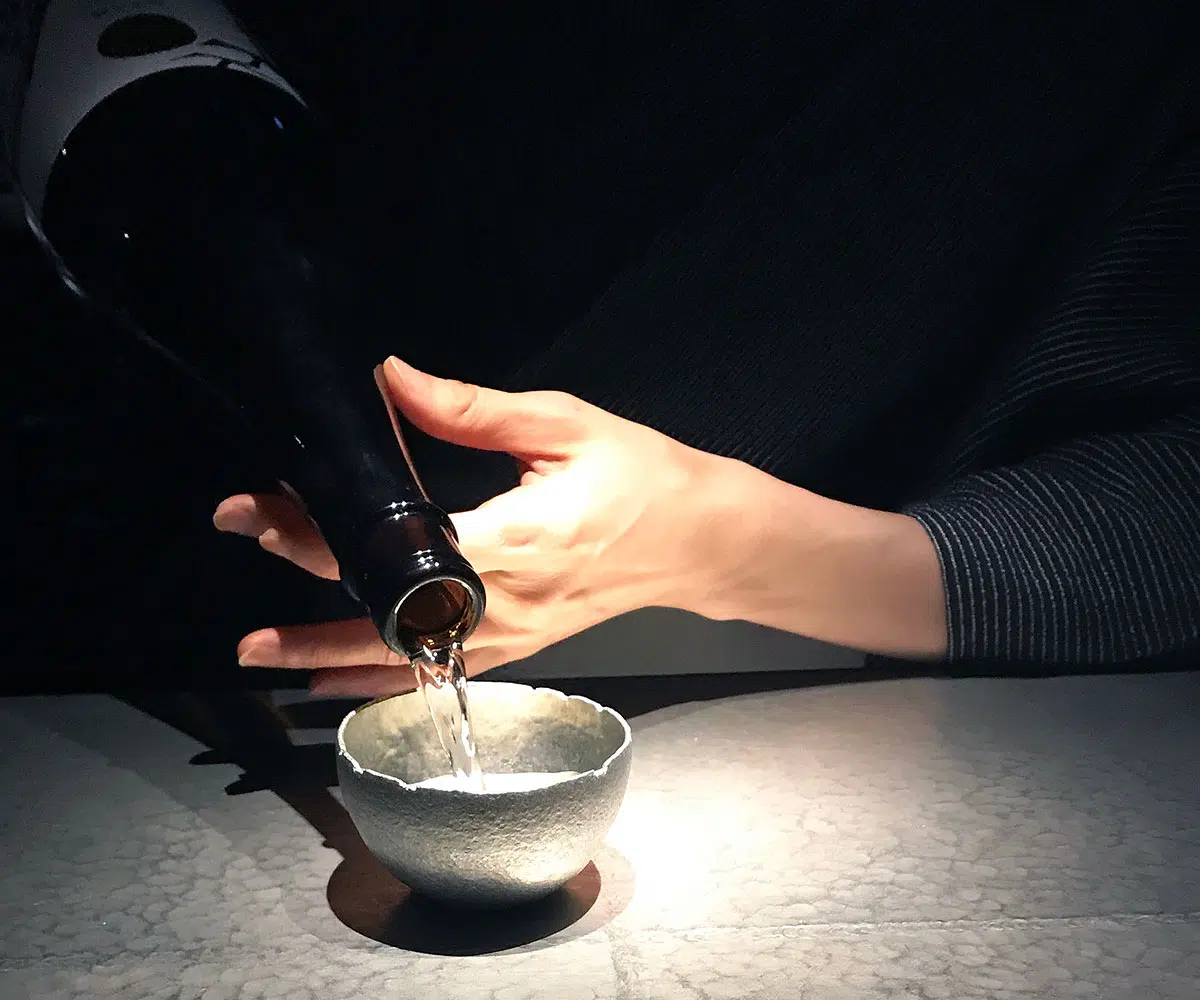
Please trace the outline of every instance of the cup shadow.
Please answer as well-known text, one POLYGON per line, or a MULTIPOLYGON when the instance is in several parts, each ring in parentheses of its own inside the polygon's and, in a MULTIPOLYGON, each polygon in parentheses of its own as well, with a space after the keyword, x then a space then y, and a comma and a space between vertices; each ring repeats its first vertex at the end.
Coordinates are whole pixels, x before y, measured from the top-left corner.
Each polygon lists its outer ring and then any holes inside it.
POLYGON ((632 868, 624 857, 608 848, 560 889, 541 899, 504 909, 478 910, 448 906, 419 895, 386 871, 364 846, 361 853, 352 853, 334 870, 327 887, 327 898, 333 914, 351 930, 384 945, 408 951, 441 956, 475 956, 514 950, 540 950, 592 932, 605 926, 629 904, 634 886, 632 868))
POLYGON ((198 739, 209 747, 190 759, 194 767, 233 762, 243 773, 225 789, 227 796, 268 791, 279 797, 307 822, 342 859, 327 882, 326 898, 333 915, 348 929, 386 946, 429 955, 469 956, 514 950, 536 950, 599 930, 622 912, 632 899, 635 877, 631 863, 606 845, 591 863, 559 890, 539 900, 504 909, 476 910, 447 906, 416 893, 385 869, 364 844, 349 814, 331 790, 337 783, 334 746, 327 743, 292 745, 287 730, 295 725, 328 724, 347 710, 345 704, 329 704, 285 711, 274 708, 259 692, 225 692, 217 695, 123 698, 134 707, 198 739))

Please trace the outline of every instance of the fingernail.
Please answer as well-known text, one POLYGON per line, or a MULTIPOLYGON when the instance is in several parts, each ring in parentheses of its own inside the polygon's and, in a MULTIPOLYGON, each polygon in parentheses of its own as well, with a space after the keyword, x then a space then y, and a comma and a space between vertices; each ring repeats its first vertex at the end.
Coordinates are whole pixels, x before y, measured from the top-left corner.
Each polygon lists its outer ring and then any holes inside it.
POLYGON ((212 523, 218 531, 250 537, 254 537, 256 533, 247 523, 247 512, 235 505, 227 505, 223 502, 215 511, 212 518, 212 523))
POLYGON ((391 370, 397 375, 402 378, 424 377, 424 373, 398 358, 394 356, 390 356, 386 363, 391 370))
POLYGON ((212 523, 217 530, 224 532, 231 532, 234 530, 230 522, 232 512, 222 506, 218 506, 212 517, 212 523))
POLYGON ((238 660, 239 666, 269 666, 274 658, 272 654, 278 647, 278 641, 273 631, 269 629, 255 632, 244 637, 238 645, 238 660))

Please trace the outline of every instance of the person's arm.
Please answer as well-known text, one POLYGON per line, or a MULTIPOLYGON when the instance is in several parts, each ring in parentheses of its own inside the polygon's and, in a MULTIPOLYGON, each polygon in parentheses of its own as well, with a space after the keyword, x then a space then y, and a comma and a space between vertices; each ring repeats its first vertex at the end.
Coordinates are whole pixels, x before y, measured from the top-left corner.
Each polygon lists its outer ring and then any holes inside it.
MULTIPOLYGON (((815 495, 742 463, 702 452, 559 392, 508 393, 440 380, 395 361, 388 368, 389 391, 402 411, 420 430, 456 445, 510 453, 523 468, 520 486, 454 518, 464 552, 482 574, 488 593, 488 615, 466 646, 471 673, 525 657, 612 616, 646 606, 673 606, 717 618, 747 620, 887 656, 1080 664, 1119 663, 1184 649, 1200 634, 1200 145, 1130 208, 1014 362, 994 395, 982 401, 978 429, 959 451, 960 474, 899 514, 865 510, 815 495), (1018 446, 1001 432, 1022 418, 1039 423, 1040 442, 1018 446)), ((243 639, 239 657, 246 665, 321 668, 313 688, 327 693, 373 693, 412 685, 412 671, 393 661, 366 620, 262 630, 243 639)), ((263 546, 322 575, 337 575, 327 548, 299 516, 284 517, 267 497, 227 499, 215 516, 221 529, 258 537, 263 546)))
POLYGON ((763 477, 743 491, 748 559, 731 550, 727 559, 752 571, 749 578, 723 589, 720 616, 740 617, 882 654, 1068 665, 1121 663, 1180 651, 1200 641, 1200 147, 1194 146, 1128 206, 1034 335, 980 415, 964 472, 930 496, 894 515, 848 508, 763 477), (1016 418, 1042 412, 1044 445, 988 460, 982 445, 1016 418))
POLYGON ((1012 660, 1057 664, 1112 664, 1184 650, 1200 639, 1200 411, 1198 407, 1145 432, 1095 436, 1049 452, 1023 465, 973 475, 955 483, 940 496, 909 509, 935 540, 946 579, 950 658, 1012 660))
POLYGON ((906 658, 942 657, 947 648, 946 601, 937 551, 924 527, 912 517, 856 507, 819 496, 740 463, 730 461, 712 475, 718 513, 712 516, 715 553, 693 596, 685 595, 680 605, 717 620, 741 619, 868 652, 906 658))
MULTIPOLYGON (((700 452, 555 393, 509 396, 397 368, 391 379, 396 399, 430 432, 473 446, 486 444, 527 455, 521 486, 455 518, 462 544, 488 585, 488 616, 466 647, 472 673, 519 659, 616 614, 647 606, 673 606, 719 619, 742 619, 878 654, 909 658, 1038 660, 1060 663, 1118 662, 1181 648, 1195 640, 1200 612, 1200 416, 1189 413, 1144 432, 1087 438, 1017 465, 963 478, 902 514, 867 510, 820 497, 743 463, 700 452)), ((323 693, 374 693, 411 686, 411 671, 391 658, 367 620, 261 630, 244 639, 239 654, 244 665, 323 668, 312 684, 323 693)), ((258 537, 263 546, 322 576, 337 576, 322 539, 283 500, 245 496, 228 499, 216 513, 219 528, 258 537)))
POLYGON ((1092 436, 1060 447, 1020 464, 967 476, 896 515, 831 502, 765 476, 747 485, 739 535, 730 540, 729 571, 701 611, 719 618, 740 618, 883 655, 1072 665, 1120 663, 1178 651, 1200 641, 1200 410, 1196 408, 1142 432, 1092 436))

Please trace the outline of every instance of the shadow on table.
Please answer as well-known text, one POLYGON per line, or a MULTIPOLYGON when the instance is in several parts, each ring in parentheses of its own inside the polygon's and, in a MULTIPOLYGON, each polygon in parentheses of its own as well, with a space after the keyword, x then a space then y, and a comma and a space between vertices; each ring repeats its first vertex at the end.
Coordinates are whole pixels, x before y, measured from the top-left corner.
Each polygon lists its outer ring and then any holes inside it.
MULTIPOLYGON (((281 709, 265 695, 246 691, 210 692, 189 695, 162 693, 126 697, 123 701, 210 747, 191 760, 196 765, 227 763, 241 768, 243 774, 225 789, 230 796, 268 790, 288 804, 314 828, 343 859, 325 886, 328 905, 343 925, 366 937, 392 947, 435 954, 481 954, 512 949, 538 949, 603 928, 625 909, 633 893, 634 873, 626 860, 608 850, 558 894, 520 908, 492 913, 463 913, 421 899, 383 869, 364 846, 347 813, 330 789, 337 783, 333 748, 327 743, 293 746, 290 729, 331 730, 356 701, 305 701, 281 709)), ((674 716, 696 711, 704 701, 783 689, 857 683, 888 678, 953 676, 962 670, 911 664, 860 669, 833 677, 822 671, 645 678, 578 678, 565 682, 540 682, 589 696, 618 710, 639 729, 638 718, 654 712, 659 723, 665 708, 674 716)), ((980 671, 978 675, 1045 676, 1056 671, 980 671)))
POLYGON ((414 893, 384 870, 369 853, 344 859, 328 883, 327 897, 334 914, 351 929, 380 943, 427 954, 466 956, 518 949, 536 950, 562 941, 554 936, 569 929, 568 938, 581 937, 604 926, 625 909, 631 899, 634 883, 632 866, 622 855, 608 847, 562 888, 542 899, 499 911, 474 911, 444 906, 414 893))
POLYGON ((329 789, 337 783, 334 750, 330 744, 292 745, 288 728, 331 728, 351 703, 315 702, 280 710, 264 696, 250 692, 209 692, 190 695, 154 694, 122 698, 128 704, 211 747, 190 759, 192 765, 234 764, 244 773, 225 789, 230 796, 270 790, 304 818, 342 858, 327 884, 326 897, 333 914, 349 929, 384 945, 427 954, 468 956, 513 950, 536 950, 601 929, 627 907, 635 882, 632 866, 622 855, 608 847, 562 888, 541 900, 502 910, 478 911, 448 907, 420 896, 390 874, 367 849, 346 810, 329 789))

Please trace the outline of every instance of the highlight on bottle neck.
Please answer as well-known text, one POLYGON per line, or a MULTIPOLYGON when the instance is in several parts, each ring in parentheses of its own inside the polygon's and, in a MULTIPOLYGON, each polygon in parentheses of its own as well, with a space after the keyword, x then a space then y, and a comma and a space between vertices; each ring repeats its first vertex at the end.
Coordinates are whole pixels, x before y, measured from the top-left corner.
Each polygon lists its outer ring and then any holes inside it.
POLYGON ((487 600, 481 579, 459 549, 454 525, 446 513, 430 502, 407 502, 389 505, 370 526, 355 532, 357 538, 343 560, 343 581, 350 593, 364 604, 384 643, 399 655, 411 658, 428 649, 441 649, 463 644, 482 620, 487 600))

